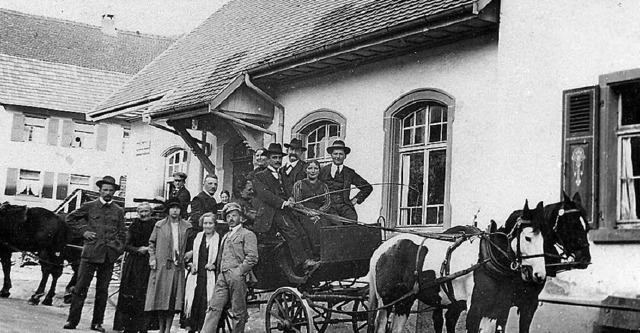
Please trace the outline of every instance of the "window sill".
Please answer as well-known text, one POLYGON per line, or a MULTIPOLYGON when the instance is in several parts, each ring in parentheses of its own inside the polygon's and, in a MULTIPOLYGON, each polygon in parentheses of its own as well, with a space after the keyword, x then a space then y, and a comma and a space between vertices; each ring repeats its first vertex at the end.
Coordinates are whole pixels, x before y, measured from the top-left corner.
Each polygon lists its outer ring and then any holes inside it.
POLYGON ((627 243, 640 243, 640 229, 614 229, 600 228, 602 229, 591 230, 589 234, 590 239, 596 244, 604 244, 627 243))

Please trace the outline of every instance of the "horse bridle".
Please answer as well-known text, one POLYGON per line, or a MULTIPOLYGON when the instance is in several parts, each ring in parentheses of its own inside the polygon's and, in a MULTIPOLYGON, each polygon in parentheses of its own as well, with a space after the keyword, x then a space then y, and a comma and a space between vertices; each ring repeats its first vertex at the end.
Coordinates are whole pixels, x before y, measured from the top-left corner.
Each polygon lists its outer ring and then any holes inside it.
MULTIPOLYGON (((557 257, 561 259, 565 259, 568 260, 572 255, 572 253, 567 252, 566 247, 561 237, 556 237, 556 242, 555 240, 554 246, 558 251, 559 255, 551 254, 547 254, 548 256, 557 257)), ((568 214, 576 213, 580 214, 581 212, 580 210, 575 208, 571 209, 567 209, 561 208, 556 215, 556 218, 553 225, 552 230, 557 233, 559 222, 560 217, 564 216, 568 214)))
MULTIPOLYGON (((518 217, 516 223, 507 236, 508 244, 510 245, 512 240, 515 238, 517 242, 515 257, 511 257, 511 263, 510 268, 514 271, 522 267, 522 260, 527 259, 536 258, 545 256, 544 249, 542 253, 529 255, 522 255, 521 248, 521 242, 519 237, 525 227, 531 226, 532 222, 523 220, 521 217, 518 217)), ((510 246, 507 247, 510 254, 513 251, 510 246)))

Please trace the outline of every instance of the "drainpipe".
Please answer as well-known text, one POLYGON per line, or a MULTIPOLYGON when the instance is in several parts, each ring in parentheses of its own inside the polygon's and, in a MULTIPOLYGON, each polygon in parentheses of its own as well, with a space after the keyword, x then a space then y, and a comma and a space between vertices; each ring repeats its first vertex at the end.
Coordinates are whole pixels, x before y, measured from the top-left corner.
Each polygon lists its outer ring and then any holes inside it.
POLYGON ((274 106, 274 120, 277 119, 277 127, 276 134, 274 138, 274 142, 283 144, 284 130, 285 110, 284 106, 277 101, 251 82, 249 74, 245 72, 245 83, 248 87, 256 92, 264 98, 271 102, 274 106))

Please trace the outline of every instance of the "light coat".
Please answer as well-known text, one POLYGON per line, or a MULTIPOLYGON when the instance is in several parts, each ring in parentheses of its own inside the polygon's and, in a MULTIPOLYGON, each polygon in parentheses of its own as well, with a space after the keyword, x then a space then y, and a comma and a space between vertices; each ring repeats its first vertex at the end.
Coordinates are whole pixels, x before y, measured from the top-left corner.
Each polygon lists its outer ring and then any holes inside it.
POLYGON ((183 220, 179 221, 179 256, 173 262, 173 240, 170 222, 166 218, 156 223, 149 240, 149 246, 150 264, 156 262, 156 270, 151 269, 145 304, 145 311, 164 310, 168 310, 172 297, 175 297, 175 308, 170 310, 174 310, 180 311, 184 303, 185 285, 185 271, 184 258, 188 234, 192 228, 191 224, 183 220), (178 274, 178 285, 174 287, 176 291, 175 295, 171 294, 174 278, 174 274, 178 274))
MULTIPOLYGON (((187 278, 187 288, 185 298, 185 307, 184 312, 190 315, 193 301, 196 284, 197 276, 196 274, 190 274, 187 278)), ((217 255, 219 251, 220 239, 220 235, 214 231, 209 247, 207 265, 215 264, 217 261, 217 255)), ((200 248, 205 236, 204 232, 199 232, 194 239, 193 250, 192 272, 197 272, 200 248)), ((206 270, 207 280, 207 301, 210 301, 212 296, 216 281, 216 270, 206 270)))

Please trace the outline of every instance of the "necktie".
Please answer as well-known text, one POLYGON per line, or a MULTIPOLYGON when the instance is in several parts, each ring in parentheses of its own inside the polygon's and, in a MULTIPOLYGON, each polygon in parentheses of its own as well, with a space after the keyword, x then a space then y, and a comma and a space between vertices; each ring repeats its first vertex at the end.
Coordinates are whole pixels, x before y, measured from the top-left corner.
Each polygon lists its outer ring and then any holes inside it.
POLYGON ((337 166, 336 171, 334 175, 334 178, 337 178, 338 175, 341 171, 341 167, 339 166, 337 166))

